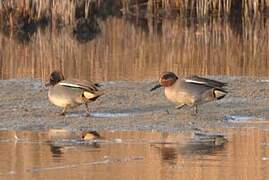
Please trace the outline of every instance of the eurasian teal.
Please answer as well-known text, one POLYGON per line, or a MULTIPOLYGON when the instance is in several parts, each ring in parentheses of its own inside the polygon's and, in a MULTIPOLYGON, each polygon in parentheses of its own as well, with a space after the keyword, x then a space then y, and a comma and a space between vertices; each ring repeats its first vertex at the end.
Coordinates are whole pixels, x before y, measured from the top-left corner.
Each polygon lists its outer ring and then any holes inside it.
POLYGON ((219 81, 218 81, 197 76, 192 76, 185 78, 179 78, 172 72, 165 72, 160 76, 159 84, 152 88, 151 91, 152 91, 162 86, 166 87, 165 88, 165 96, 171 101, 179 105, 175 108, 179 109, 185 106, 189 106, 194 107, 195 113, 198 113, 197 107, 198 105, 211 101, 222 99, 228 93, 222 87, 227 84, 219 81))
POLYGON ((50 75, 50 80, 48 84, 45 85, 49 86, 48 97, 51 103, 55 105, 63 108, 61 115, 65 115, 66 110, 69 108, 75 107, 82 104, 85 104, 87 113, 88 116, 89 114, 88 103, 94 101, 103 94, 103 91, 102 91, 98 89, 99 85, 99 84, 89 81, 72 79, 74 80, 65 80, 64 76, 61 71, 53 71, 50 75))

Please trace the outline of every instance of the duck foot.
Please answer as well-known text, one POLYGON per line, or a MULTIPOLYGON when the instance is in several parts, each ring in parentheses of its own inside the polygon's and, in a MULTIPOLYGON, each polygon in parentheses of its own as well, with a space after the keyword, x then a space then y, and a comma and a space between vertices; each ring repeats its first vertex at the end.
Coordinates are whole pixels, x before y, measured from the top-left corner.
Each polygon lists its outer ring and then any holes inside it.
POLYGON ((63 111, 59 114, 62 116, 65 116, 67 108, 67 107, 68 106, 64 107, 63 111))

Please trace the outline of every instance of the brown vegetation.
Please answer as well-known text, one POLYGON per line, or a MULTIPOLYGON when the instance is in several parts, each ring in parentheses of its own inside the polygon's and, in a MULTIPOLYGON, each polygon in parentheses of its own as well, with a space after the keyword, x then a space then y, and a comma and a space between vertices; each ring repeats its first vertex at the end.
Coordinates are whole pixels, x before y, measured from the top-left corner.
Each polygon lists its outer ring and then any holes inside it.
POLYGON ((74 0, 70 1, 66 0, 3 0, 0 4, 0 23, 1 31, 8 35, 14 35, 22 40, 29 40, 31 35, 40 27, 50 26, 52 30, 59 30, 68 25, 73 28, 74 36, 79 40, 91 40, 101 31, 98 23, 95 17, 108 17, 109 15, 113 15, 146 19, 168 17, 190 17, 200 19, 211 17, 228 17, 247 18, 251 17, 262 16, 268 12, 269 0, 213 0, 201 0, 197 1, 193 0, 111 0, 74 0))
POLYGON ((192 0, 172 0, 174 1, 168 0, 127 0, 127 4, 125 0, 123 3, 123 8, 125 13, 131 15, 140 15, 149 17, 154 16, 154 17, 159 16, 179 16, 183 17, 190 16, 199 18, 213 15, 214 16, 233 16, 233 15, 245 17, 256 16, 263 15, 267 11, 269 4, 269 0, 250 0, 252 1, 246 0, 198 0, 200 1, 192 0))

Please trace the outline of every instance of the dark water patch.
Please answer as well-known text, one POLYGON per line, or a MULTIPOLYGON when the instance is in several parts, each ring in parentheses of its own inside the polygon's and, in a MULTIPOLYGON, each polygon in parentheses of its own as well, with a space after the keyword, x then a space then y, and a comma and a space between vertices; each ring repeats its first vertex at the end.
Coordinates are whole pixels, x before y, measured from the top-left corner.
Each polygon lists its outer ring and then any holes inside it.
POLYGON ((76 21, 76 24, 73 30, 73 33, 76 38, 79 42, 87 42, 95 38, 97 34, 101 33, 101 30, 99 25, 97 21, 94 17, 90 18, 81 18, 76 21))

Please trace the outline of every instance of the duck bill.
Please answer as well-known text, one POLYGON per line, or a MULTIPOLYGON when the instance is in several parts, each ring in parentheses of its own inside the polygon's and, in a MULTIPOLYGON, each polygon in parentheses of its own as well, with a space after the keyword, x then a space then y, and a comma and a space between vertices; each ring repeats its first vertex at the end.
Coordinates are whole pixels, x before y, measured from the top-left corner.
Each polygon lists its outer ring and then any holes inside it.
POLYGON ((160 83, 159 85, 158 83, 157 85, 153 87, 150 91, 153 91, 161 87, 160 83))

